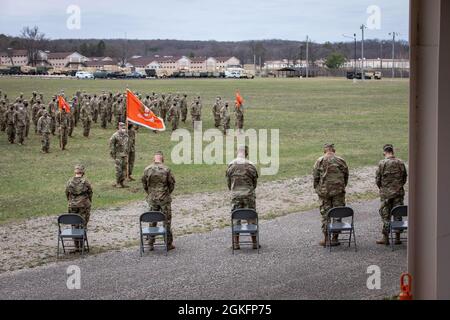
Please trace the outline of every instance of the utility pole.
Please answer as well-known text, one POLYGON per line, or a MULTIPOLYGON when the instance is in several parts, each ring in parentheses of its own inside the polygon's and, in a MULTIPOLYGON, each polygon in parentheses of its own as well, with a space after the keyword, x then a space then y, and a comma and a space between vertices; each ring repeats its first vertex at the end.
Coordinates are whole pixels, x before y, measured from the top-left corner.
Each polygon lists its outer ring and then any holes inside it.
POLYGON ((383 66, 383 44, 384 40, 381 40, 380 43, 380 68, 382 72, 383 66))
POLYGON ((307 34, 306 41, 306 78, 310 77, 309 76, 309 37, 307 34))
POLYGON ((361 51, 361 76, 362 80, 365 80, 364 63, 364 34, 366 28, 367 28, 363 23, 360 28, 362 32, 362 36, 361 51))
POLYGON ((341 36, 348 38, 350 38, 354 40, 354 66, 353 64, 354 70, 354 76, 356 76, 357 68, 357 36, 355 32, 353 35, 354 36, 351 36, 344 34, 341 36))
POLYGON ((392 35, 393 39, 392 37, 392 80, 394 79, 395 75, 395 39, 398 34, 399 36, 399 33, 395 32, 393 32, 388 34, 391 35, 392 35))

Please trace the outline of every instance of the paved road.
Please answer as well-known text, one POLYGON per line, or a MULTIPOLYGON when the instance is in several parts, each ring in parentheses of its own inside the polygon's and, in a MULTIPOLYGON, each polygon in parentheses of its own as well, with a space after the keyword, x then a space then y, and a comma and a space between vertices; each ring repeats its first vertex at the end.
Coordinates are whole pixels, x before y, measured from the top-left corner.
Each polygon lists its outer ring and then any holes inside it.
POLYGON ((231 242, 229 228, 217 230, 204 234, 187 235, 174 240, 177 248, 166 257, 162 252, 156 251, 141 258, 136 247, 75 260, 54 263, 38 268, 0 274, 0 299, 381 299, 398 293, 399 274, 406 269, 406 250, 404 245, 400 246, 393 252, 388 248, 373 243, 378 236, 380 222, 377 210, 377 200, 352 205, 356 213, 358 252, 342 246, 330 253, 317 245, 320 235, 318 210, 294 214, 261 223, 261 241, 263 246, 259 255, 251 250, 242 250, 233 256, 230 247, 231 242), (66 269, 74 263, 81 268, 81 290, 68 290, 66 284, 66 269), (367 290, 367 268, 371 265, 378 265, 381 269, 381 290, 367 290))

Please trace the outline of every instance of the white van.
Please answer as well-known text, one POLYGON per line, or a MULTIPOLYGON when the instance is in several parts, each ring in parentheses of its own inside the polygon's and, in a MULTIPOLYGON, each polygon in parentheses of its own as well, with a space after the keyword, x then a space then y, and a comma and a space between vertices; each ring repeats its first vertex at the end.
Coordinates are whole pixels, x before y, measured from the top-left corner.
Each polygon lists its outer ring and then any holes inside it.
POLYGON ((77 73, 76 71, 75 77, 78 79, 94 79, 94 78, 93 74, 85 71, 78 71, 77 73))

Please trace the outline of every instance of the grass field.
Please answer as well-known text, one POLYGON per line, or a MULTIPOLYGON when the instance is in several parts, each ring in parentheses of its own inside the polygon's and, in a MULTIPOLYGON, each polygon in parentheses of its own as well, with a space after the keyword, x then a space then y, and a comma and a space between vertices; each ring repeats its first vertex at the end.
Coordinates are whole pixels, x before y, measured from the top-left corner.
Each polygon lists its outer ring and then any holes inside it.
MULTIPOLYGON (((50 96, 64 89, 69 96, 79 89, 92 93, 123 90, 127 87, 140 93, 186 92, 190 101, 196 95, 202 96, 204 129, 214 126, 210 110, 216 96, 220 95, 229 101, 233 101, 235 90, 239 89, 245 100, 245 128, 255 128, 280 129, 280 168, 277 175, 261 177, 261 181, 276 180, 309 174, 316 158, 321 155, 323 142, 331 141, 336 144, 338 154, 346 158, 350 168, 376 164, 381 157, 381 146, 386 143, 393 143, 397 148, 398 155, 407 161, 408 81, 370 81, 355 83, 340 79, 265 79, 243 80, 93 80, 20 79, 0 78, 0 89, 13 99, 22 91, 28 100, 33 90, 43 92, 47 103, 50 96)), ((5 133, 0 133, 0 223, 35 216, 62 213, 67 208, 64 192, 65 183, 72 174, 74 164, 83 163, 87 169, 86 175, 94 187, 93 208, 118 206, 136 200, 142 200, 144 196, 139 179, 131 184, 131 188, 123 190, 113 188, 114 176, 114 165, 108 150, 109 138, 114 131, 111 125, 106 131, 101 129, 95 123, 89 139, 82 137, 82 127, 78 126, 68 144, 68 151, 59 151, 57 137, 52 138, 50 155, 40 154, 40 138, 32 132, 25 146, 9 145, 5 133)), ((220 190, 226 189, 224 177, 225 165, 171 165, 170 157, 166 157, 167 164, 173 169, 177 182, 175 194, 220 190)), ((135 177, 140 178, 144 168, 150 163, 153 151, 162 150, 168 155, 175 142, 170 142, 170 130, 156 135, 142 127, 137 137, 137 155, 135 167, 135 177)), ((232 114, 232 127, 235 122, 232 114)))

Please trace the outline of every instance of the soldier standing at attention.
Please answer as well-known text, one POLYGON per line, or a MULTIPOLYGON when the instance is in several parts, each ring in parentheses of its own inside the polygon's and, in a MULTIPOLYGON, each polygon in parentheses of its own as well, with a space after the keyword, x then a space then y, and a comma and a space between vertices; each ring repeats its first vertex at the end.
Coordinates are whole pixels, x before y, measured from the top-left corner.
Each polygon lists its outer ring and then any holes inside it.
MULTIPOLYGON (((167 238, 169 250, 175 249, 173 242, 173 237, 171 229, 171 218, 172 220, 171 204, 172 200, 171 195, 175 187, 175 179, 171 171, 164 163, 164 158, 162 152, 159 151, 154 154, 154 163, 145 168, 144 173, 141 180, 145 191, 147 194, 146 200, 149 206, 150 211, 160 211, 166 216, 167 222, 165 226, 168 233, 167 238)), ((153 250, 154 236, 149 239, 150 250, 153 250)), ((156 226, 156 223, 152 223, 151 226, 156 226)))
POLYGON ((57 112, 56 117, 56 121, 58 129, 58 134, 60 141, 60 146, 62 150, 66 150, 65 146, 66 147, 68 139, 68 133, 70 126, 70 121, 69 116, 65 109, 63 108, 62 108, 57 112))
POLYGON ((55 115, 56 117, 57 107, 56 96, 53 96, 52 100, 48 105, 48 111, 52 121, 51 131, 52 135, 55 135, 56 127, 56 122, 55 115))
POLYGON ((235 104, 235 128, 239 133, 242 131, 244 123, 244 115, 243 110, 241 105, 235 104))
POLYGON ((106 129, 107 123, 107 96, 104 94, 102 97, 101 101, 99 103, 99 112, 101 123, 101 128, 102 128, 106 129))
POLYGON ((80 111, 80 118, 82 122, 83 128, 83 136, 85 137, 89 137, 92 119, 92 112, 90 102, 86 102, 82 107, 80 111))
POLYGON ((187 95, 185 94, 183 94, 182 98, 180 100, 181 118, 181 120, 184 124, 186 121, 188 109, 187 106, 187 95))
POLYGON ((134 125, 130 124, 129 123, 128 128, 129 143, 128 164, 128 178, 131 182, 135 180, 132 176, 134 166, 135 158, 135 151, 136 131, 134 125))
POLYGON ((39 99, 38 98, 36 102, 32 107, 32 120, 35 127, 35 132, 37 135, 37 121, 39 120, 38 113, 41 108, 42 108, 41 104, 41 100, 39 99))
POLYGON ((180 107, 177 102, 174 102, 170 109, 169 108, 168 117, 168 122, 169 120, 172 124, 172 131, 174 131, 178 128, 180 116, 181 116, 181 111, 180 107))
POLYGON ((15 132, 15 113, 14 106, 10 105, 8 110, 5 112, 5 116, 6 132, 8 139, 9 143, 14 144, 16 135, 15 132))
POLYGON ((26 123, 24 137, 27 138, 28 138, 30 126, 31 124, 31 106, 27 100, 24 100, 23 103, 24 108, 26 115, 26 123))
POLYGON ((50 137, 52 124, 52 120, 47 110, 43 109, 42 114, 38 121, 38 132, 41 136, 41 140, 42 148, 41 152, 44 153, 49 153, 50 141, 50 137))
MULTIPOLYGON (((328 239, 327 232, 328 214, 329 210, 335 207, 340 207, 345 206, 345 189, 348 183, 349 173, 348 167, 345 160, 335 155, 335 149, 334 144, 324 144, 324 156, 320 157, 315 163, 313 171, 314 187, 319 197, 320 203, 320 210, 322 226, 322 231, 324 235, 324 239, 319 244, 325 247, 328 239)), ((333 238, 331 244, 333 246, 339 245, 338 238, 338 234, 333 234, 333 238)))
MULTIPOLYGON (((228 188, 231 192, 232 201, 232 210, 247 208, 256 210, 256 197, 255 190, 257 186, 258 174, 257 170, 254 164, 248 160, 248 147, 244 146, 239 146, 237 154, 237 158, 232 161, 228 166, 226 173, 227 182, 228 188)), ((238 235, 233 237, 233 246, 235 250, 240 250, 239 239, 238 235)), ((257 249, 257 237, 252 235, 253 249, 257 249)), ((246 223, 253 224, 257 222, 249 219, 246 223)), ((239 220, 235 223, 242 224, 239 220)))
POLYGON ((113 96, 112 92, 109 92, 109 95, 107 99, 107 119, 108 123, 112 124, 113 107, 113 96))
MULTIPOLYGON (((6 126, 5 115, 8 109, 6 104, 4 100, 0 100, 0 131, 4 132, 6 130, 6 126)), ((1 99, 1 94, 0 97, 1 99)))
POLYGON ((220 111, 222 107, 221 98, 220 96, 216 97, 216 100, 213 106, 212 111, 214 120, 214 124, 216 128, 219 128, 221 124, 221 120, 220 111))
POLYGON ((118 127, 118 131, 114 133, 110 139, 110 156, 114 159, 115 163, 116 179, 116 183, 112 186, 118 187, 125 188, 124 181, 126 177, 127 163, 127 159, 129 151, 129 137, 124 123, 120 122, 118 127))
POLYGON ((98 99, 96 94, 94 94, 90 104, 91 104, 92 114, 92 118, 93 122, 97 123, 98 113, 98 99))
MULTIPOLYGON (((68 213, 77 214, 81 216, 84 220, 84 228, 86 228, 90 217, 90 213, 93 191, 91 186, 87 179, 84 178, 85 170, 84 166, 80 165, 76 165, 74 171, 74 177, 70 178, 66 185, 65 193, 68 201, 68 213)), ((78 251, 81 248, 82 244, 80 240, 75 240, 75 246, 78 251)))
POLYGON ((23 145, 26 132, 26 128, 28 116, 25 108, 23 104, 19 103, 15 112, 14 117, 15 131, 18 139, 18 143, 19 145, 23 145))
POLYGON ((230 116, 228 110, 228 102, 224 102, 226 103, 221 107, 220 112, 220 116, 221 124, 223 128, 223 134, 226 135, 227 133, 227 131, 230 127, 230 116))
POLYGON ((191 113, 192 123, 194 130, 197 129, 195 122, 197 122, 201 121, 201 109, 202 107, 199 100, 196 100, 191 107, 191 113))
MULTIPOLYGON (((391 217, 391 211, 394 207, 404 205, 404 194, 405 196, 404 186, 407 180, 407 174, 406 167, 402 160, 395 157, 393 145, 388 144, 383 147, 383 151, 385 158, 379 162, 378 168, 376 172, 376 183, 379 189, 381 202, 379 212, 383 223, 382 232, 383 238, 375 243, 380 244, 389 245, 389 228, 391 217)), ((396 233, 396 237, 395 244, 401 244, 400 237, 400 233, 396 233)))

